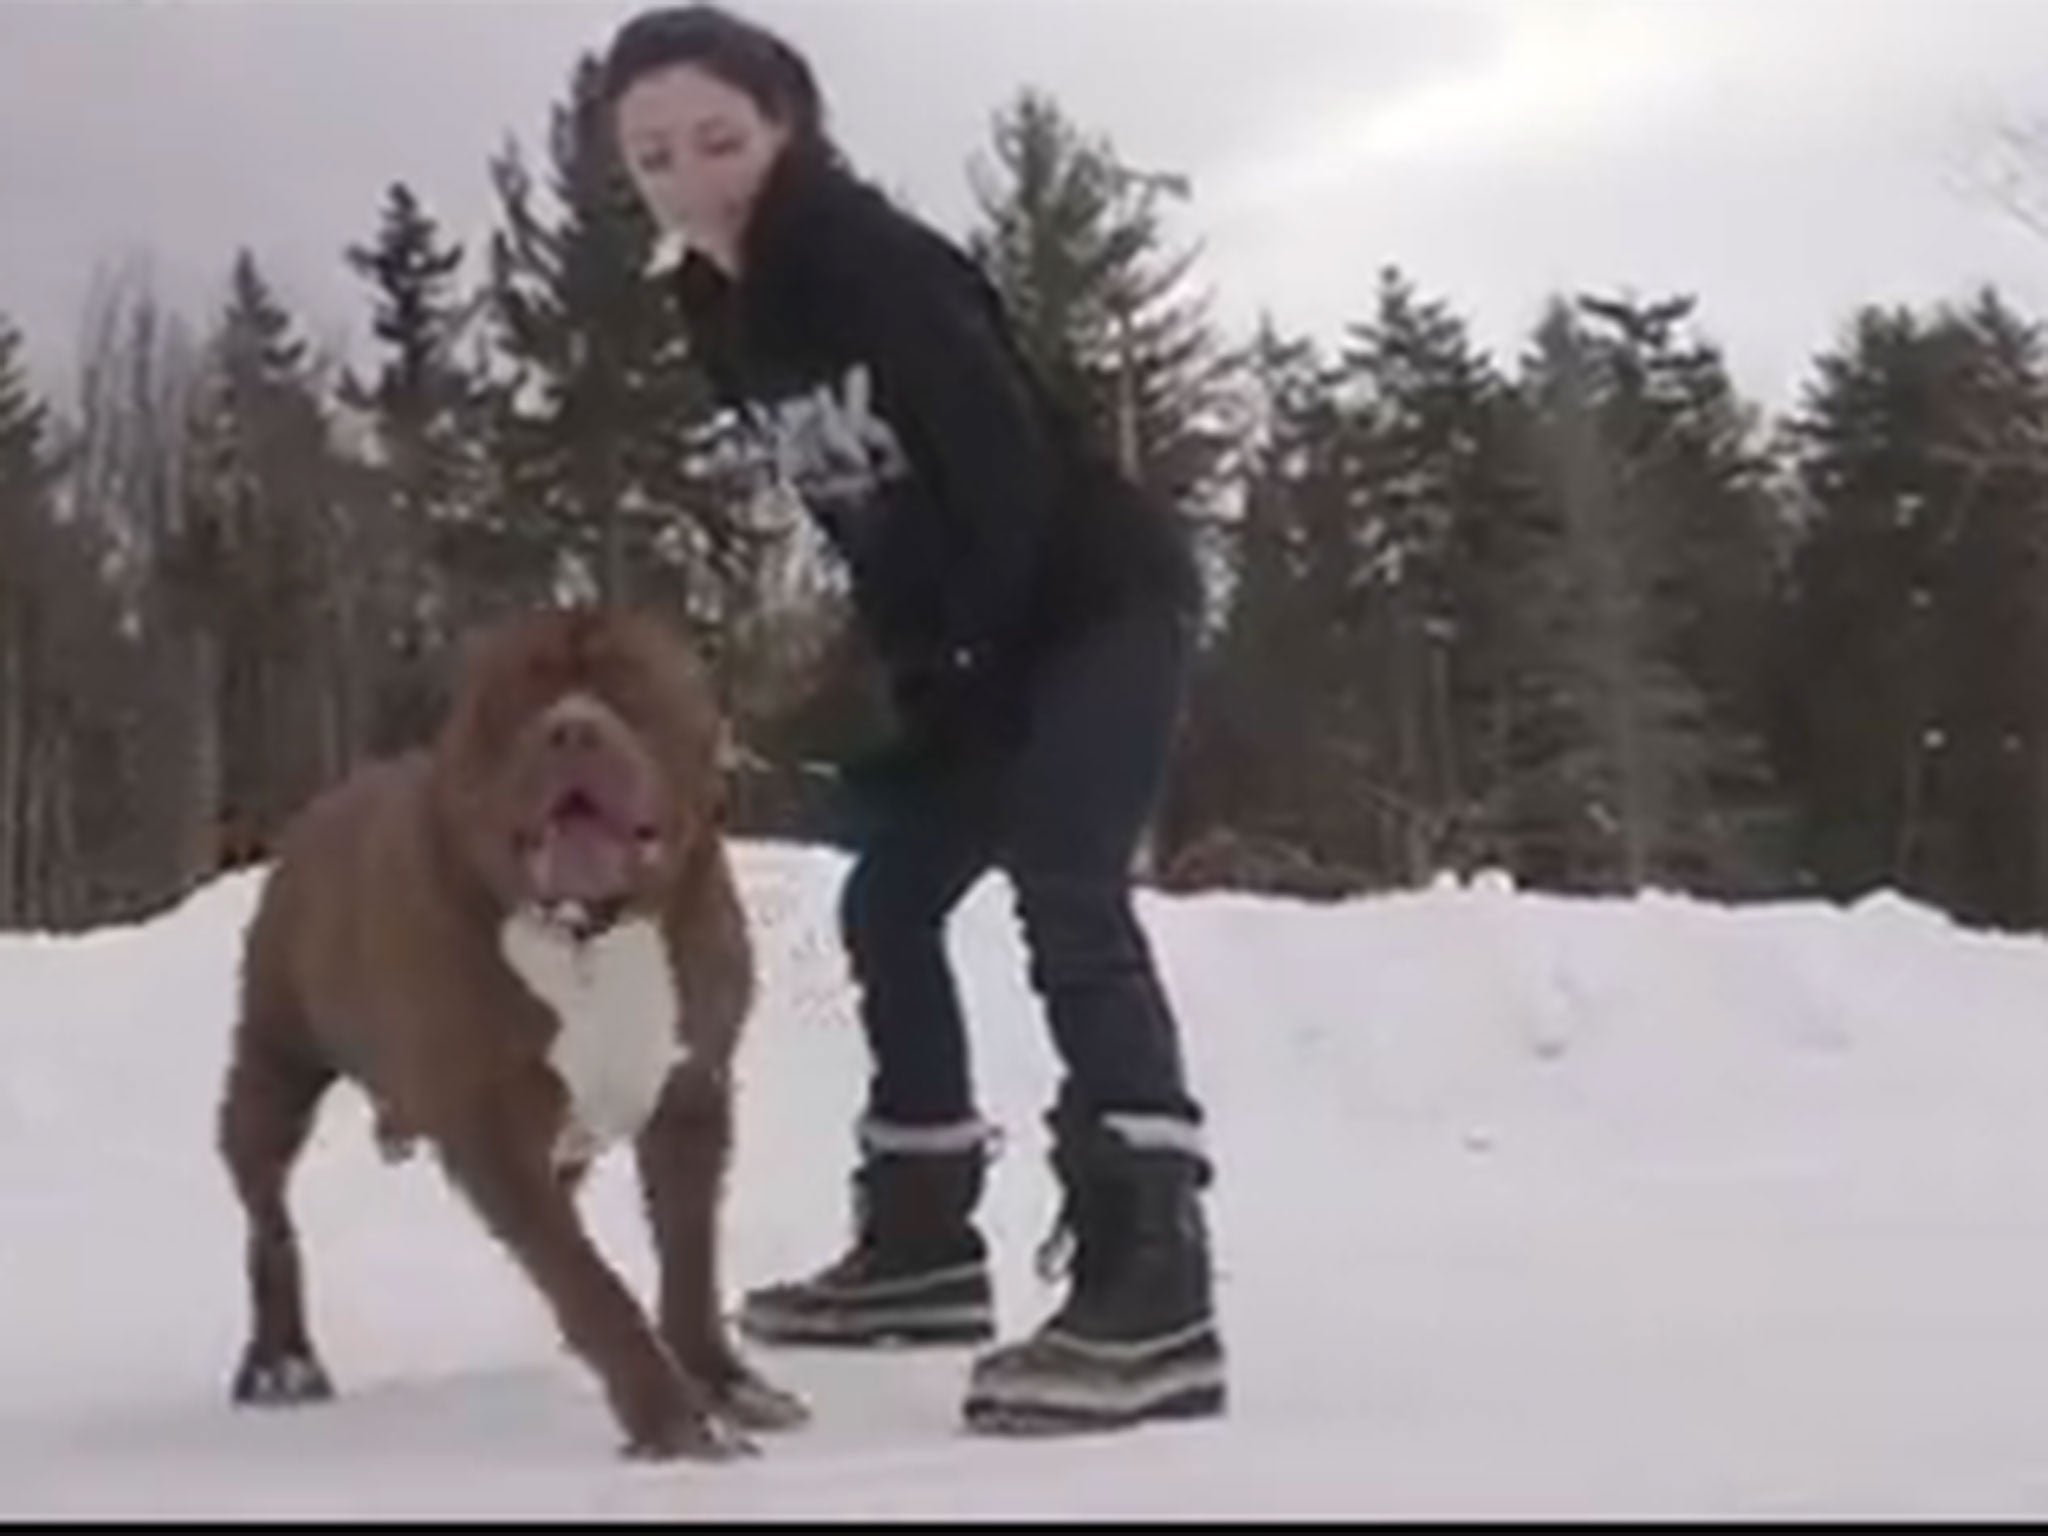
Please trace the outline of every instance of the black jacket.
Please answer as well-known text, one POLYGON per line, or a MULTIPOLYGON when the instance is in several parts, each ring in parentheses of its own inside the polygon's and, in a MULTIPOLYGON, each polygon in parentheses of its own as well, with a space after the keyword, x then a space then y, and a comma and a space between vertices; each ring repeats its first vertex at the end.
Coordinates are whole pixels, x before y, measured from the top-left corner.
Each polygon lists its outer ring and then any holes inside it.
POLYGON ((692 252, 677 278, 685 323, 717 391, 748 422, 754 444, 796 492, 847 565, 856 612, 907 708, 954 709, 973 696, 999 709, 1041 648, 1132 602, 1194 603, 1198 580, 1179 518, 1144 497, 1046 392, 1018 348, 990 284, 969 257, 848 172, 818 156, 785 154, 753 213, 738 283, 692 252))

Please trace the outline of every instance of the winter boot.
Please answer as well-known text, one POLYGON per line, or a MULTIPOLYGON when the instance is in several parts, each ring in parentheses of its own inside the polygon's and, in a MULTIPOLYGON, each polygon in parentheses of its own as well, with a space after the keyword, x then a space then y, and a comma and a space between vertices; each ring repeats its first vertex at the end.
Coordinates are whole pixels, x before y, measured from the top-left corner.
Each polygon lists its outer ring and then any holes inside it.
POLYGON ((861 1126, 862 1160, 853 1177, 855 1220, 854 1242, 841 1257, 812 1277, 760 1287, 745 1297, 737 1320, 740 1331, 762 1343, 853 1346, 976 1343, 994 1336, 993 1294, 985 1243, 971 1216, 983 1191, 991 1130, 979 1122, 932 1128, 896 1127, 869 1120, 861 1126))
POLYGON ((1120 1428, 1155 1419, 1187 1419, 1221 1414, 1225 1406, 1225 1356, 1213 1312, 1210 1250, 1198 1195, 1212 1174, 1193 1124, 1163 1116, 1108 1116, 1095 1121, 1065 1112, 1054 1117, 1054 1169, 1066 1193, 1061 1228, 1072 1241, 1068 1296, 1057 1312, 1026 1340, 988 1352, 973 1367, 964 1409, 969 1428, 993 1434, 1043 1434, 1120 1428))

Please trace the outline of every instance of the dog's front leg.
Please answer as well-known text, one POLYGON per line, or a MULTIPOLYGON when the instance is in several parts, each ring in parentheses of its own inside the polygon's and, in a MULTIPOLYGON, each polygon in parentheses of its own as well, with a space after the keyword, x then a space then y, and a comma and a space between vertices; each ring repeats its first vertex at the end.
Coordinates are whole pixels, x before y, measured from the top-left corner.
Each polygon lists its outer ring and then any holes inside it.
POLYGON ((654 1458, 681 1456, 721 1459, 748 1449, 745 1443, 716 1421, 706 1392, 676 1365, 627 1287, 599 1253, 577 1215, 572 1197, 550 1166, 541 1141, 518 1135, 508 1116, 485 1117, 441 1141, 440 1156, 453 1181, 544 1296, 567 1343, 599 1376, 632 1456, 654 1458))
POLYGON ((719 1231, 725 1173, 731 1145, 732 1097, 726 1076, 685 1065, 672 1074, 655 1113, 635 1144, 649 1221, 659 1259, 661 1332, 679 1365, 705 1386, 722 1412, 746 1428, 760 1430, 790 1429, 808 1421, 808 1408, 798 1396, 770 1384, 743 1362, 727 1336, 721 1314, 718 1281, 719 1231))

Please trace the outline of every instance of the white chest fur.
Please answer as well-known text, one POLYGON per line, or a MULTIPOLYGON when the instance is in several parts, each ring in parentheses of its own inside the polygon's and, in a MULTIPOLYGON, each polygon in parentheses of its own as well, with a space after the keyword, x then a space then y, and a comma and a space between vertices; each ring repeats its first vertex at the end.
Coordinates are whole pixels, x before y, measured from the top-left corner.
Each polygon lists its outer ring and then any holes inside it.
POLYGON ((652 1114, 668 1076, 685 1054, 677 1033, 679 1004, 664 938, 653 922, 627 921, 589 940, 580 940, 531 914, 520 914, 505 924, 500 949, 513 972, 555 1015, 559 1024, 549 1059, 566 1092, 569 1116, 555 1154, 559 1163, 581 1162, 638 1133, 652 1114))

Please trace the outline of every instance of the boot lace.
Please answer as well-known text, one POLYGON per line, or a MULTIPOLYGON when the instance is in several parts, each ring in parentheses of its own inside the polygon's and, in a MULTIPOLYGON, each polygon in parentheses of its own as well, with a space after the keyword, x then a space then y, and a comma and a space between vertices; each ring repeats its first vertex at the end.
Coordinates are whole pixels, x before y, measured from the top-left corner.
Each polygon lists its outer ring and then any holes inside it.
POLYGON ((1041 1280, 1049 1284, 1058 1282, 1071 1273, 1077 1248, 1076 1220, 1071 1197, 1063 1200, 1049 1233, 1036 1248, 1034 1259, 1036 1272, 1041 1280))

